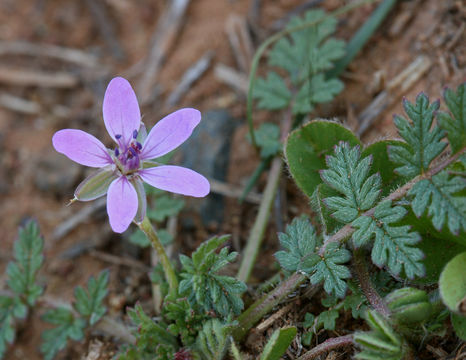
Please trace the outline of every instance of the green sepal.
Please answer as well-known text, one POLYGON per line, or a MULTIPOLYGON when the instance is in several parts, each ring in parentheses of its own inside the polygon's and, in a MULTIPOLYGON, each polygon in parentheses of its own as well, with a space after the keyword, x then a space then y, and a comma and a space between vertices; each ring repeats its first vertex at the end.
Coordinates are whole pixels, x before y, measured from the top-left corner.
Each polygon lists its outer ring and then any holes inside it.
POLYGON ((75 199, 82 201, 89 201, 94 200, 106 194, 109 187, 113 180, 118 178, 114 165, 110 165, 99 169, 91 174, 79 184, 74 193, 75 199))
POLYGON ((432 315, 433 307, 429 300, 427 293, 424 290, 408 287, 395 290, 385 297, 387 305, 391 312, 391 318, 395 320, 397 323, 404 324, 417 324, 428 320, 432 315))
POLYGON ((130 182, 134 187, 136 191, 138 202, 138 207, 136 215, 134 219, 135 223, 141 223, 145 217, 146 216, 147 204, 147 198, 143 183, 138 177, 131 177, 130 182))
POLYGON ((335 122, 324 120, 315 120, 290 133, 285 144, 285 154, 290 173, 298 186, 308 197, 311 197, 315 189, 322 181, 319 170, 326 168, 325 160, 325 156, 333 153, 334 147, 341 141, 348 142, 350 146, 361 145, 360 140, 349 130, 342 125, 335 122))

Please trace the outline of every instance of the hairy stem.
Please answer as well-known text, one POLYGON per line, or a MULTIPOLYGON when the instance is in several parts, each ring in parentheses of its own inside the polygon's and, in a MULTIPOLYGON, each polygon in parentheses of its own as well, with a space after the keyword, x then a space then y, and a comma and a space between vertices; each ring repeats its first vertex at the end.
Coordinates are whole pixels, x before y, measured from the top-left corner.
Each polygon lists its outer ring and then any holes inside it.
POLYGON ((306 275, 295 273, 273 290, 269 293, 265 295, 254 303, 237 318, 238 324, 234 328, 231 333, 235 341, 240 341, 255 324, 265 315, 269 312, 285 298, 289 294, 295 290, 300 284, 306 280, 306 275))
POLYGON ((353 260, 354 264, 353 268, 356 275, 359 281, 361 289, 367 299, 374 309, 385 317, 387 317, 391 314, 386 304, 373 285, 367 268, 367 264, 365 260, 365 255, 363 249, 356 249, 353 254, 354 255, 353 260))
MULTIPOLYGON (((395 201, 400 199, 405 196, 410 189, 418 182, 422 180, 431 178, 459 158, 462 154, 466 153, 466 148, 464 148, 452 156, 440 162, 435 166, 423 174, 417 176, 404 185, 400 187, 389 195, 382 199, 379 203, 383 201, 395 201)), ((323 256, 329 244, 335 242, 341 242, 350 237, 355 230, 350 224, 347 224, 336 233, 325 241, 319 251, 319 255, 323 256)), ((370 216, 374 215, 376 206, 361 214, 364 216, 370 216)))
POLYGON ((138 224, 139 228, 144 232, 147 237, 151 242, 153 247, 156 251, 162 265, 166 278, 168 282, 171 295, 176 295, 178 291, 178 280, 175 273, 174 269, 166 253, 164 248, 157 235, 150 221, 147 216, 146 216, 142 222, 138 224))
POLYGON ((351 335, 342 336, 328 339, 322 343, 316 346, 311 350, 307 352, 303 355, 296 360, 308 360, 313 359, 332 350, 339 348, 353 345, 353 336, 351 335))

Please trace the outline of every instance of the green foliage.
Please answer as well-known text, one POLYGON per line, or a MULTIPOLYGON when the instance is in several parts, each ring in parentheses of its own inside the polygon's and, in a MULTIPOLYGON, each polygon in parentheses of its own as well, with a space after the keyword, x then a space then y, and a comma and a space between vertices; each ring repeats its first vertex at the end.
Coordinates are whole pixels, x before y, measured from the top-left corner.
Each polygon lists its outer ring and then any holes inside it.
POLYGON ((16 295, 23 297, 27 305, 33 306, 44 289, 36 283, 37 273, 43 262, 43 240, 40 235, 38 226, 35 222, 31 221, 19 230, 19 237, 14 246, 14 255, 15 261, 8 264, 6 272, 8 277, 7 284, 16 295))
POLYGON ((235 260, 237 256, 236 252, 229 253, 228 247, 222 248, 219 253, 215 252, 218 247, 224 244, 229 236, 223 236, 219 237, 215 237, 205 242, 193 253, 191 258, 180 254, 180 259, 182 266, 182 270, 180 275, 183 279, 179 285, 179 291, 181 295, 186 295, 190 303, 194 305, 198 305, 206 311, 213 310, 225 318, 231 313, 238 315, 243 308, 243 303, 241 299, 241 295, 247 288, 245 284, 235 278, 217 274, 220 270, 231 262, 235 260))
POLYGON ((408 325, 419 324, 426 321, 433 316, 433 307, 426 292, 422 290, 410 287, 405 287, 393 291, 385 297, 385 301, 391 313, 390 317, 398 324, 408 325))
POLYGON ((407 194, 412 197, 411 205, 414 213, 418 217, 424 214, 427 208, 429 217, 432 217, 432 223, 437 230, 440 230, 446 222, 449 230, 454 234, 458 235, 460 231, 466 231, 466 197, 458 195, 466 189, 466 182, 464 176, 458 175, 450 175, 448 171, 443 171, 429 179, 424 179, 416 183, 407 194))
POLYGON ((390 159, 394 162, 401 165, 395 171, 404 177, 411 178, 424 173, 428 170, 430 164, 445 148, 447 144, 440 140, 445 136, 445 132, 436 126, 432 127, 434 116, 440 105, 439 101, 435 101, 430 105, 428 96, 422 93, 417 96, 415 105, 404 99, 403 103, 404 109, 411 122, 401 116, 395 116, 394 121, 400 135, 406 142, 408 146, 404 146, 396 145, 391 147, 389 153, 390 159))
POLYGON ((97 278, 91 277, 88 282, 86 291, 83 287, 79 286, 75 288, 75 302, 74 306, 80 315, 84 318, 88 319, 90 327, 92 326, 102 318, 106 311, 103 301, 109 291, 107 289, 109 277, 109 271, 102 271, 97 278))
MULTIPOLYGON (((280 140, 280 131, 279 127, 275 124, 269 123, 263 123, 255 132, 256 145, 260 147, 260 156, 264 159, 266 159, 277 154, 281 151, 282 147, 280 140)), ((250 139, 249 133, 247 138, 250 139)))
POLYGON ((466 341, 466 316, 463 316, 453 313, 451 315, 451 321, 454 329, 457 336, 464 341, 466 341))
POLYGON ((458 86, 456 93, 453 89, 446 88, 444 94, 444 99, 449 110, 450 110, 450 114, 446 112, 438 112, 438 118, 439 126, 447 132, 448 139, 450 143, 453 153, 458 151, 466 146, 466 83, 463 83, 458 86))
POLYGON ((323 73, 333 67, 334 62, 342 57, 345 51, 345 42, 328 37, 335 32, 337 20, 330 17, 324 18, 326 13, 321 10, 310 10, 301 18, 295 17, 287 24, 287 30, 303 26, 303 29, 290 32, 290 36, 279 39, 272 48, 269 55, 269 65, 279 69, 287 74, 289 81, 285 81, 277 72, 270 71, 265 78, 257 78, 253 96, 259 100, 258 105, 262 109, 276 110, 285 108, 292 104, 293 114, 303 114, 312 111, 315 104, 329 101, 343 89, 343 84, 338 80, 334 78, 327 79, 323 73), (304 28, 305 23, 315 23, 315 25, 304 28))
POLYGON ((373 263, 379 266, 386 265, 393 274, 398 275, 403 270, 408 278, 412 278, 415 276, 423 276, 426 272, 424 266, 421 262, 424 256, 421 250, 413 246, 421 240, 419 234, 410 231, 410 226, 397 226, 393 225, 401 219, 407 212, 403 207, 399 206, 392 207, 391 201, 384 201, 375 207, 374 216, 362 216, 353 221, 352 225, 356 230, 353 234, 352 238, 355 246, 359 247, 364 245, 375 236, 371 257, 373 263))
POLYGON ((165 220, 169 216, 177 215, 185 205, 185 201, 183 199, 175 198, 171 196, 167 195, 163 195, 156 198, 155 203, 155 208, 147 211, 148 218, 157 222, 161 222, 165 220))
POLYGON ((321 171, 321 178, 331 187, 341 193, 344 197, 336 196, 327 198, 323 201, 332 212, 332 216, 341 222, 348 223, 356 219, 362 212, 367 210, 374 206, 379 196, 381 183, 379 174, 369 175, 371 162, 370 156, 360 160, 360 152, 357 146, 351 148, 347 143, 341 142, 335 149, 335 156, 327 156, 327 163, 328 169, 321 171))
POLYGON ((228 329, 228 325, 224 324, 218 319, 210 319, 204 323, 203 329, 199 333, 196 341, 195 348, 200 360, 215 360, 222 359, 229 347, 229 338, 227 335, 228 329))
POLYGON ((325 156, 333 152, 333 147, 337 145, 340 141, 346 141, 352 146, 361 145, 360 141, 352 132, 336 122, 320 120, 315 120, 290 133, 286 141, 285 148, 285 154, 290 172, 299 188, 310 198, 318 185, 322 183, 319 171, 325 167, 325 156))
POLYGON ((81 287, 77 287, 75 291, 75 301, 72 308, 59 308, 50 310, 43 316, 43 320, 57 326, 51 329, 45 330, 42 335, 43 343, 41 346, 41 351, 47 360, 53 359, 57 353, 65 347, 69 339, 78 341, 83 339, 85 328, 93 325, 100 320, 106 311, 103 301, 107 293, 108 279, 109 275, 108 271, 102 271, 97 278, 91 277, 88 282, 86 288, 81 287))
POLYGON ((163 313, 165 318, 173 322, 168 327, 169 332, 174 335, 178 335, 185 346, 189 346, 193 344, 199 331, 201 330, 203 323, 210 317, 205 313, 201 313, 201 311, 198 307, 194 308, 187 300, 186 298, 178 298, 174 300, 168 297, 164 301, 163 313))
POLYGON ((361 352, 355 355, 355 359, 372 360, 401 360, 405 358, 407 350, 403 343, 403 339, 393 330, 387 321, 380 315, 376 312, 371 310, 367 312, 366 320, 372 331, 368 332, 362 332, 354 334, 354 341, 362 348, 361 352))
POLYGON ((25 319, 28 313, 28 307, 33 307, 36 303, 43 291, 43 287, 37 284, 37 274, 43 262, 43 240, 41 236, 36 222, 30 221, 23 227, 19 229, 19 235, 14 244, 14 260, 7 265, 6 273, 8 286, 12 291, 12 296, 0 296, 0 358, 2 358, 7 348, 7 344, 12 344, 15 339, 15 319, 25 319))
POLYGON ((170 360, 174 358, 174 354, 179 345, 175 336, 168 331, 168 325, 162 321, 154 322, 144 311, 138 303, 133 309, 129 309, 128 314, 136 328, 135 334, 137 338, 137 343, 126 347, 123 353, 118 355, 118 360, 150 360, 154 359, 161 360, 170 360))
POLYGON ((278 329, 273 333, 268 341, 265 346, 260 358, 260 360, 279 360, 286 351, 295 337, 297 333, 296 327, 287 327, 278 329))
POLYGON ((277 252, 275 256, 283 268, 290 271, 297 271, 305 274, 309 276, 312 284, 324 282, 324 288, 328 294, 334 293, 339 297, 343 297, 346 290, 346 282, 343 280, 350 277, 350 273, 347 267, 341 264, 346 263, 351 257, 348 250, 340 248, 338 244, 330 244, 322 256, 318 255, 317 246, 320 245, 316 238, 315 232, 312 226, 306 218, 296 218, 287 226, 286 233, 279 235, 280 243, 286 250, 277 252))
POLYGON ((84 330, 86 326, 86 321, 80 317, 75 317, 70 309, 62 308, 56 308, 45 313, 42 319, 56 326, 56 327, 44 331, 42 335, 43 341, 41 348, 41 352, 43 353, 46 360, 50 360, 54 358, 57 353, 65 347, 69 339, 78 341, 83 339, 84 335, 84 330))
MULTIPOLYGON (((460 313, 460 303, 464 302, 466 298, 466 251, 454 257, 451 261, 450 260, 443 270, 439 280, 439 286, 441 298, 444 303, 451 311, 460 313)), ((466 313, 463 308, 463 315, 466 316, 466 313)))

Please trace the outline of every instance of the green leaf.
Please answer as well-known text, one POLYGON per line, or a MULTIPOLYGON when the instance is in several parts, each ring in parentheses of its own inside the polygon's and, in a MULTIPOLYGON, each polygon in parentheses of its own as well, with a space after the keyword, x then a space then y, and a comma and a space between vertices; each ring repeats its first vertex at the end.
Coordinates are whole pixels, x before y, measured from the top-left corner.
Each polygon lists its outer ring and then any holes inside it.
POLYGON ((315 271, 310 279, 312 284, 323 282, 324 290, 329 294, 333 294, 340 298, 344 297, 346 292, 347 286, 344 279, 351 277, 350 271, 347 267, 341 264, 348 262, 352 256, 348 250, 339 247, 339 244, 334 243, 330 243, 327 247, 319 262, 315 266, 315 271))
POLYGON ((461 315, 466 315, 464 308, 460 309, 460 304, 466 302, 466 252, 463 252, 452 259, 444 268, 439 279, 439 286, 441 298, 447 307, 452 311, 460 313, 461 311, 465 312, 461 315))
POLYGON ((56 308, 45 313, 42 319, 47 322, 56 325, 54 328, 46 330, 42 333, 43 342, 41 346, 41 352, 43 353, 46 360, 50 360, 54 358, 56 354, 66 346, 68 340, 70 339, 78 341, 84 337, 84 330, 86 323, 84 319, 79 318, 75 318, 72 312, 65 308, 56 308))
POLYGON ((175 351, 179 348, 177 338, 168 331, 168 325, 162 321, 155 322, 146 314, 144 312, 141 306, 138 303, 134 308, 128 310, 128 315, 138 330, 135 334, 137 341, 136 346, 130 348, 129 354, 126 354, 128 360, 150 359, 173 359, 175 351))
POLYGON ((379 173, 382 183, 382 196, 387 196, 396 187, 401 184, 403 180, 395 171, 396 165, 389 159, 388 152, 388 148, 395 146, 407 147, 406 143, 396 140, 381 140, 383 141, 378 141, 368 146, 362 151, 361 156, 363 158, 370 156, 372 160, 371 167, 371 174, 379 173))
MULTIPOLYGON (((275 124, 269 123, 263 123, 255 132, 256 143, 260 148, 260 156, 264 159, 268 158, 277 154, 281 151, 282 147, 280 140, 280 131, 279 127, 275 124)), ((249 133, 247 138, 250 139, 249 133)))
POLYGON ((202 359, 209 360, 213 360, 222 359, 228 349, 229 339, 227 336, 227 331, 228 327, 218 319, 211 319, 204 323, 202 330, 198 335, 195 348, 200 355, 202 359))
POLYGON ((184 200, 167 195, 162 195, 155 200, 155 209, 149 210, 147 211, 147 215, 150 219, 155 221, 160 222, 164 221, 167 217, 177 215, 183 208, 185 204, 184 200))
POLYGON ((331 310, 324 311, 319 314, 316 325, 319 329, 322 325, 323 326, 325 330, 335 330, 336 324, 336 320, 339 316, 339 311, 335 309, 329 309, 331 310))
POLYGON ((352 146, 361 144, 358 138, 352 132, 336 122, 321 120, 315 120, 294 131, 288 136, 285 146, 285 154, 290 173, 300 189, 308 196, 311 197, 316 187, 322 182, 319 171, 325 168, 325 156, 333 152, 335 146, 341 141, 346 141, 352 146))
POLYGON ((295 337, 297 333, 296 327, 287 327, 285 328, 277 329, 271 336, 264 348, 264 349, 261 355, 260 360, 279 360, 286 351, 292 342, 295 337))
POLYGON ((390 159, 394 162, 403 166, 397 167, 395 171, 402 176, 412 178, 427 171, 431 163, 445 148, 447 144, 440 140, 445 136, 445 132, 436 126, 431 129, 435 113, 439 107, 439 100, 429 104, 429 98, 423 92, 417 96, 415 105, 404 99, 403 104, 405 112, 411 120, 410 122, 401 116, 395 116, 394 121, 400 135, 406 142, 408 147, 399 146, 397 145, 390 147, 389 152, 390 159))
POLYGON ((322 231, 324 236, 331 234, 337 231, 341 227, 341 223, 331 216, 331 212, 325 204, 323 199, 330 197, 338 195, 338 192, 327 185, 327 184, 323 183, 317 186, 310 200, 310 204, 312 209, 317 213, 318 219, 322 227, 322 231))
POLYGON ((393 274, 398 275, 403 268, 407 277, 422 276, 425 274, 425 269, 421 261, 424 257, 422 252, 417 248, 412 246, 420 241, 420 235, 414 232, 410 232, 410 226, 395 226, 391 224, 398 222, 407 212, 403 207, 399 206, 391 207, 391 201, 382 201, 375 209, 374 216, 362 216, 353 221, 351 225, 357 230, 352 235, 352 239, 356 247, 361 247, 375 237, 371 256, 373 263, 381 267, 386 265, 393 274))
POLYGON ((180 275, 183 280, 179 284, 179 293, 186 296, 192 306, 199 306, 206 311, 214 310, 225 318, 231 313, 238 315, 244 306, 240 296, 247 288, 244 283, 232 277, 219 275, 218 272, 224 267, 236 259, 238 253, 232 252, 230 254, 228 248, 222 248, 219 253, 215 252, 217 248, 223 244, 227 240, 229 236, 224 236, 220 237, 214 237, 200 245, 198 249, 192 254, 192 258, 182 255, 180 257, 182 268, 180 275))
POLYGON ((331 211, 333 211, 332 216, 341 222, 345 224, 352 221, 358 217, 360 213, 369 209, 374 206, 380 193, 380 177, 377 173, 369 176, 371 161, 370 156, 360 160, 360 152, 357 146, 350 148, 347 143, 342 142, 335 148, 335 156, 327 156, 327 163, 329 169, 321 171, 321 178, 331 187, 345 196, 339 196, 331 197, 324 199, 324 202, 331 211))
POLYGON ((386 359, 401 360, 405 358, 405 348, 402 339, 394 331, 383 317, 374 311, 371 310, 367 312, 366 320, 372 331, 355 333, 354 337, 354 341, 362 348, 362 352, 356 354, 355 359, 379 360, 386 359))
POLYGON ((18 298, 12 298, 4 296, 0 296, 0 358, 2 358, 7 348, 7 344, 12 344, 15 339, 15 312, 16 314, 18 309, 22 304, 18 298))
POLYGON ((86 290, 80 286, 75 288, 75 301, 74 306, 79 313, 85 318, 88 319, 90 327, 102 318, 106 311, 106 307, 103 305, 103 301, 108 292, 107 285, 108 287, 109 272, 106 270, 101 272, 97 278, 91 277, 88 282, 86 290))
POLYGON ((253 97, 259 100, 257 106, 262 109, 275 110, 286 108, 289 104, 292 98, 292 95, 285 82, 277 73, 270 71, 265 79, 259 78, 256 81, 254 89, 253 97))
POLYGON ((454 329, 457 336, 464 341, 466 341, 466 316, 463 316, 453 313, 451 315, 451 321, 454 329))
POLYGON ((151 244, 150 240, 148 238, 141 230, 138 229, 131 233, 129 237, 129 241, 133 244, 134 244, 143 248, 149 247, 151 244))
POLYGON ((461 230, 466 230, 466 200, 464 196, 457 196, 457 194, 466 189, 466 182, 463 176, 450 175, 448 170, 444 170, 430 179, 424 179, 418 182, 412 187, 408 193, 412 198, 411 206, 416 216, 419 217, 428 209, 428 216, 432 218, 432 223, 437 230, 440 230, 446 222, 449 229, 453 234, 458 235, 461 230))
POLYGON ((8 264, 6 272, 8 276, 8 284, 14 293, 25 298, 29 306, 33 306, 43 291, 42 287, 36 284, 36 280, 38 271, 42 265, 43 261, 43 240, 41 236, 36 222, 30 221, 24 227, 19 230, 19 238, 14 244, 14 255, 15 261, 8 264))
POLYGON ((303 272, 308 274, 312 272, 315 266, 320 259, 316 252, 316 248, 317 244, 315 231, 307 218, 303 217, 299 218, 295 218, 286 228, 286 233, 279 233, 279 238, 281 246, 287 250, 274 253, 277 260, 283 268, 289 271, 294 271, 303 272))
POLYGON ((438 112, 438 118, 439 126, 446 131, 453 153, 457 152, 462 148, 466 146, 466 83, 463 83, 458 86, 456 93, 453 89, 446 88, 444 94, 444 99, 450 112, 451 113, 442 112, 438 112))
MULTIPOLYGON (((273 46, 269 56, 269 64, 272 66, 277 66, 286 70, 289 74, 293 83, 297 84, 308 78, 312 75, 330 69, 333 65, 333 63, 344 55, 345 43, 340 40, 332 39, 324 40, 335 31, 337 20, 331 16, 314 25, 298 31, 293 31, 288 38, 282 38, 273 46)), ((321 10, 311 10, 306 13, 303 18, 297 17, 292 18, 288 23, 287 28, 291 28, 304 25, 306 23, 315 22, 324 18, 325 12, 321 10)))

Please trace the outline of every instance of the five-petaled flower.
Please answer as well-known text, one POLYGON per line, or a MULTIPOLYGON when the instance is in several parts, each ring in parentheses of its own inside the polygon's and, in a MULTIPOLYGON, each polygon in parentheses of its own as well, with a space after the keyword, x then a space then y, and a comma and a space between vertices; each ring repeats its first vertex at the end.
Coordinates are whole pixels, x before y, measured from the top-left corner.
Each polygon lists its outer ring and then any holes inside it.
POLYGON ((90 201, 107 194, 107 210, 111 226, 114 232, 123 233, 133 221, 140 222, 144 219, 146 211, 146 197, 142 181, 160 189, 189 196, 204 197, 210 192, 209 181, 201 175, 189 169, 177 166, 161 165, 151 160, 162 156, 176 148, 190 137, 194 128, 200 123, 201 115, 198 110, 187 108, 176 111, 159 121, 148 134, 141 122, 140 111, 136 96, 128 81, 120 77, 111 80, 105 94, 103 104, 103 117, 107 131, 116 144, 115 150, 107 149, 97 138, 81 130, 65 129, 55 133, 52 140, 55 149, 77 163, 99 169, 82 182, 75 191, 75 200, 90 201))

